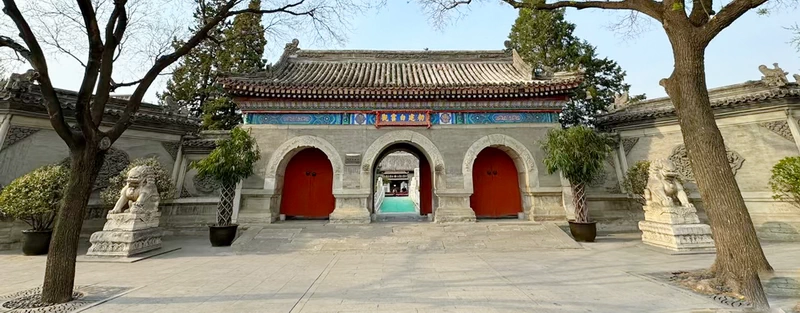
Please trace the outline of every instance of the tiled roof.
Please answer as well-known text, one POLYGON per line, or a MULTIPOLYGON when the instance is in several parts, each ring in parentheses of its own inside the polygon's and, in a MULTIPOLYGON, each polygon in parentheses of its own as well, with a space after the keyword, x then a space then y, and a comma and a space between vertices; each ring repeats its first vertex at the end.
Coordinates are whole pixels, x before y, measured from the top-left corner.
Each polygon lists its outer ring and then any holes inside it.
MULTIPOLYGON (((132 128, 143 128, 158 129, 182 134, 196 132, 200 129, 200 120, 196 118, 174 114, 166 111, 164 107, 146 103, 142 103, 140 108, 134 116, 132 128)), ((43 103, 43 99, 38 85, 26 83, 19 88, 15 89, 0 89, 0 110, 11 110, 24 114, 29 114, 37 116, 44 116, 48 113, 43 103)), ((104 118, 106 122, 113 123, 121 116, 128 101, 112 96, 108 101, 105 111, 104 118)), ((69 90, 55 89, 66 117, 70 118, 74 116, 75 104, 77 93, 69 90)))
POLYGON ((296 42, 289 44, 281 60, 264 72, 246 75, 224 77, 219 81, 228 92, 238 96, 293 98, 375 99, 398 98, 414 99, 433 98, 508 97, 529 97, 566 94, 577 86, 583 78, 577 73, 560 73, 546 79, 533 78, 531 67, 521 60, 515 51, 407 51, 299 50, 296 42))
MULTIPOLYGON (((767 101, 782 100, 791 100, 795 103, 800 104, 800 85, 793 83, 778 87, 767 86, 761 81, 753 81, 745 83, 708 90, 712 108, 716 111, 758 105, 767 101)), ((676 113, 673 105, 669 98, 657 98, 659 99, 648 100, 628 105, 604 115, 598 118, 599 126, 608 128, 620 125, 635 124, 640 122, 651 121, 655 119, 676 117, 676 113)))

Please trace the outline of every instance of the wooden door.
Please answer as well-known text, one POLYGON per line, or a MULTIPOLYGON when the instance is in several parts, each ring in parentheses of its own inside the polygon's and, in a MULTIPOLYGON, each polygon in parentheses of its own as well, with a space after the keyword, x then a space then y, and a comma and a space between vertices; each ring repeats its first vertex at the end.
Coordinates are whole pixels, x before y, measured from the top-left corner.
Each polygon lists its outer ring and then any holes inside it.
POLYGON ((420 176, 419 181, 420 205, 420 215, 426 215, 432 213, 433 200, 432 198, 433 194, 432 173, 430 164, 425 156, 421 155, 420 154, 419 159, 420 176))
POLYGON ((470 204, 477 217, 488 218, 494 218, 512 216, 517 216, 522 210, 521 197, 519 187, 517 169, 512 159, 503 151, 496 148, 486 148, 478 154, 473 166, 473 193, 470 199, 470 204))
POLYGON ((326 218, 333 212, 335 205, 335 199, 332 193, 333 179, 333 173, 332 166, 327 156, 321 151, 317 149, 305 149, 294 156, 289 162, 285 170, 280 212, 290 217, 311 218, 326 218))

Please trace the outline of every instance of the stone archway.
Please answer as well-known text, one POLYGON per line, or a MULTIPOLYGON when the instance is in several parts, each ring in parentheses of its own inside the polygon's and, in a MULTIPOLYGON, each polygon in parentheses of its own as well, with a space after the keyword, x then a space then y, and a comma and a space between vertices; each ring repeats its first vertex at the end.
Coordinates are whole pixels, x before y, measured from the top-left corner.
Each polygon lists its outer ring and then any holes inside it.
POLYGON ((509 136, 501 134, 492 134, 481 138, 472 144, 465 154, 462 165, 462 175, 464 178, 464 189, 470 192, 473 192, 472 171, 475 160, 480 152, 489 147, 497 148, 507 153, 513 160, 519 175, 519 184, 521 192, 526 192, 530 189, 539 187, 538 170, 534 159, 531 153, 525 145, 513 138, 509 136))
POLYGON ((399 130, 386 133, 371 143, 364 155, 361 165, 360 184, 362 189, 369 194, 366 204, 367 211, 369 211, 372 204, 374 194, 372 181, 373 177, 374 168, 379 160, 384 156, 386 151, 395 147, 406 145, 420 153, 416 156, 420 159, 420 164, 426 168, 425 171, 430 171, 431 175, 428 179, 429 185, 432 185, 427 195, 421 195, 421 197, 431 199, 430 214, 435 209, 437 201, 435 195, 437 191, 445 188, 445 165, 443 156, 435 144, 422 134, 407 130, 399 130))
POLYGON ((534 199, 530 189, 539 187, 538 170, 534 159, 531 153, 525 145, 513 138, 509 136, 501 134, 493 134, 481 138, 471 145, 465 154, 462 165, 462 174, 464 181, 464 189, 471 194, 474 192, 473 172, 473 168, 475 161, 479 154, 487 148, 495 148, 503 151, 512 159, 517 171, 519 189, 523 211, 529 215, 533 212, 534 199))
POLYGON ((444 176, 445 172, 445 165, 444 158, 439 150, 433 142, 422 134, 407 130, 399 130, 387 133, 375 140, 368 148, 364 154, 361 164, 360 185, 362 189, 369 190, 371 185, 371 174, 378 157, 386 148, 399 143, 405 143, 413 145, 421 151, 430 162, 434 173, 434 189, 446 189, 444 176))
POLYGON ((321 138, 313 136, 299 136, 290 139, 279 146, 272 154, 265 171, 265 178, 264 189, 273 190, 275 194, 279 194, 282 188, 283 174, 289 162, 295 154, 307 148, 315 148, 321 150, 329 159, 333 168, 333 191, 341 190, 343 185, 343 174, 344 164, 337 150, 328 142, 321 138))

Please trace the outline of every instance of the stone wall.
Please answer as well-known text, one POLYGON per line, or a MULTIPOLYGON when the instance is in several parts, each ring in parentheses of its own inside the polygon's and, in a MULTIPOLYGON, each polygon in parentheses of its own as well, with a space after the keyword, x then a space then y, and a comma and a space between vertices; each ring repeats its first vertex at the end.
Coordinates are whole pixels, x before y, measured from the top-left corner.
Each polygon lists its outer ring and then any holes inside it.
MULTIPOLYGON (((781 158, 798 155, 798 147, 792 135, 788 123, 797 117, 788 120, 786 111, 781 108, 762 108, 755 112, 745 112, 718 117, 717 122, 726 144, 729 159, 741 191, 760 237, 769 240, 800 240, 800 209, 786 202, 774 200, 768 184, 772 168, 781 158)), ((618 158, 627 162, 628 168, 641 160, 672 159, 684 180, 692 201, 698 208, 701 220, 705 219, 699 194, 693 180, 689 164, 682 149, 683 141, 680 127, 672 123, 663 123, 659 125, 632 127, 619 131, 624 146, 625 156, 621 156, 622 151, 616 151, 618 158)), ((594 196, 590 198, 593 213, 596 212, 602 228, 621 230, 635 230, 635 221, 641 218, 642 212, 635 203, 623 204, 625 196, 612 191, 616 179, 606 179, 602 187, 593 188, 594 196), (627 215, 632 220, 626 221, 617 217, 627 215)), ((617 177, 618 172, 611 165, 606 172, 607 177, 617 177)))
MULTIPOLYGON (((504 150, 511 156, 517 166, 525 211, 529 218, 543 220, 564 219, 564 212, 560 197, 561 181, 558 175, 547 175, 542 163, 543 153, 538 143, 557 124, 537 124, 497 125, 438 125, 431 128, 377 128, 373 126, 344 125, 328 126, 245 125, 257 140, 263 156, 257 166, 257 174, 249 178, 243 183, 241 215, 242 222, 252 222, 251 217, 261 222, 277 220, 283 168, 294 153, 309 147, 317 148, 328 154, 334 168, 334 194, 337 199, 337 209, 343 206, 351 206, 366 210, 371 196, 371 173, 378 154, 393 144, 400 143, 411 144, 422 151, 434 167, 434 209, 450 205, 471 211, 468 205, 469 196, 472 191, 472 164, 477 153, 486 147, 494 146, 504 150), (352 163, 344 164, 349 155, 357 155, 359 159, 352 163)), ((183 182, 188 185, 194 174, 188 171, 183 182)))

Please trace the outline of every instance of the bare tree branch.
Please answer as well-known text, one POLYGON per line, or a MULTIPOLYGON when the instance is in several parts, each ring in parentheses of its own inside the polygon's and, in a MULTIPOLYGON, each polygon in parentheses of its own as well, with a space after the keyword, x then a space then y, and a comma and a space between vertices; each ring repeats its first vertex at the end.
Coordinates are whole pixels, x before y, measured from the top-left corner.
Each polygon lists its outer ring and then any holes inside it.
POLYGON ((89 43, 89 54, 84 73, 83 79, 75 102, 76 110, 75 118, 77 123, 87 140, 93 141, 98 139, 96 137, 99 125, 92 124, 92 116, 90 110, 90 103, 92 99, 97 81, 101 64, 101 59, 103 52, 103 45, 94 7, 91 0, 77 0, 87 33, 87 39, 89 43))
POLYGON ((737 19, 748 11, 757 7, 765 3, 768 0, 733 0, 722 8, 711 20, 702 27, 702 31, 700 33, 702 42, 708 44, 717 34, 730 25, 737 19))
POLYGON ((255 14, 286 14, 296 16, 308 16, 315 20, 315 13, 318 7, 313 7, 307 10, 295 11, 291 9, 301 6, 307 0, 299 0, 274 9, 265 10, 261 9, 252 9, 230 10, 239 2, 235 0, 231 0, 221 7, 219 12, 212 18, 208 18, 206 24, 192 35, 187 41, 173 52, 162 56, 158 58, 152 68, 143 76, 128 102, 128 104, 118 120, 115 124, 107 133, 112 142, 118 139, 129 126, 132 122, 131 118, 141 105, 142 99, 147 90, 159 74, 166 68, 188 53, 201 42, 208 38, 208 32, 226 18, 240 14, 248 13, 255 14))
POLYGON ((23 40, 29 51, 29 61, 38 75, 37 81, 39 81, 44 102, 48 111, 51 124, 57 133, 71 149, 76 148, 80 142, 80 138, 75 135, 70 129, 64 118, 62 108, 60 102, 52 84, 49 74, 46 59, 34 33, 32 31, 30 26, 23 16, 14 0, 3 0, 4 6, 3 12, 10 17, 17 27, 23 40))
POLYGON ((7 47, 11 49, 24 58, 30 62, 32 58, 31 52, 26 48, 9 37, 5 36, 0 36, 0 47, 7 47))
POLYGON ((105 42, 101 59, 100 75, 97 88, 97 95, 92 103, 91 114, 94 125, 99 126, 102 120, 106 104, 110 96, 109 94, 112 87, 112 81, 111 76, 113 71, 114 57, 117 47, 124 35, 128 21, 127 13, 125 8, 126 0, 115 0, 115 6, 107 23, 105 33, 105 42))

